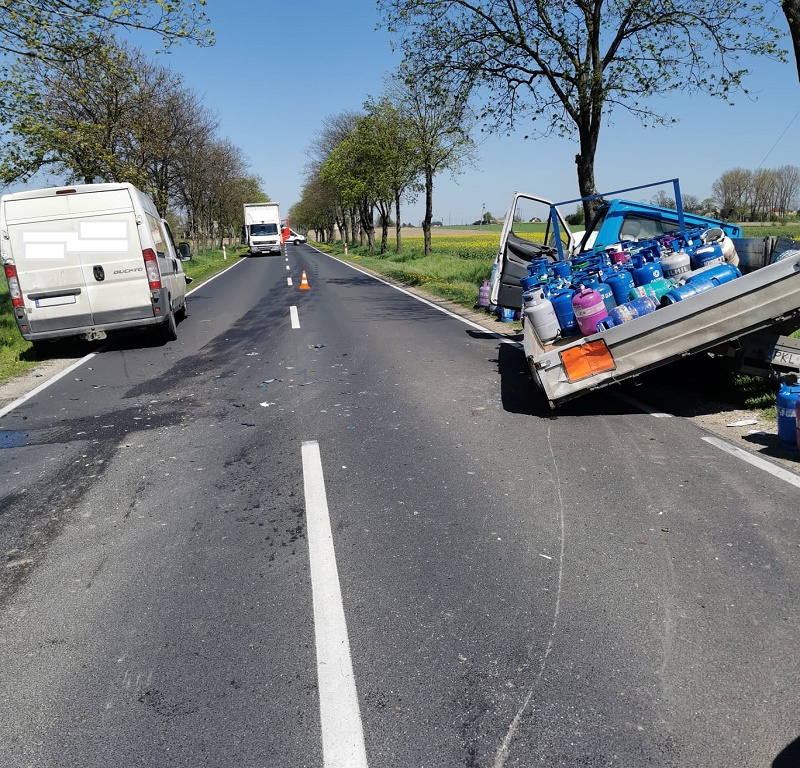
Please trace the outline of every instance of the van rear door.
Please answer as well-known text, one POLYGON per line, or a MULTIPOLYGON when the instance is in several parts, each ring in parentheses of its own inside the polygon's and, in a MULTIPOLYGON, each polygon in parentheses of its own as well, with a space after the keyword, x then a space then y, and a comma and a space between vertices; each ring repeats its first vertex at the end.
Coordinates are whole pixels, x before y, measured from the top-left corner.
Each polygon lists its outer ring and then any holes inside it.
POLYGON ((32 334, 97 326, 107 323, 153 317, 153 310, 138 236, 133 204, 127 187, 75 193, 64 193, 48 190, 38 196, 12 196, 4 201, 3 216, 32 334))

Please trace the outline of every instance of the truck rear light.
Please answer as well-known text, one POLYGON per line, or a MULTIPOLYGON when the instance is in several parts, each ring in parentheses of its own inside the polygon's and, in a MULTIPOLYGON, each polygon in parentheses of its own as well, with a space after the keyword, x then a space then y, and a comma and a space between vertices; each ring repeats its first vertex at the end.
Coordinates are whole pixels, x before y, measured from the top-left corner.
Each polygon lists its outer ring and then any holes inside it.
POLYGON ((600 339, 567 349, 559 354, 570 384, 597 374, 616 369, 613 357, 604 340, 600 339))
POLYGON ((146 272, 151 290, 158 291, 162 288, 161 278, 156 253, 151 249, 146 249, 142 251, 145 264, 146 272))
POLYGON ((6 264, 4 268, 8 284, 10 297, 12 301, 12 306, 16 308, 20 308, 24 306, 24 302, 16 271, 15 265, 10 264, 6 264))

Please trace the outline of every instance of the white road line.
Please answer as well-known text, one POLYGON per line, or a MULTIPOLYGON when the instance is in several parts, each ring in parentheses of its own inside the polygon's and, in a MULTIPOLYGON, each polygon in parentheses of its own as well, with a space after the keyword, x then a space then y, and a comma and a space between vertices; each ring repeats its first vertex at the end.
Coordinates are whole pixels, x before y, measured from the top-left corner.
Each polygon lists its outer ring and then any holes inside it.
POLYGON ((289 277, 287 279, 287 284, 288 286, 292 286, 293 284, 292 279, 293 278, 289 277))
POLYGON ((298 312, 296 306, 290 306, 290 313, 291 325, 292 329, 299 329, 300 327, 298 312))
POLYGON ((775 477, 783 480, 800 489, 800 476, 771 463, 760 457, 717 438, 707 436, 702 438, 705 441, 725 452, 771 474, 775 477))
POLYGON ((324 768, 367 768, 367 762, 363 731, 336 562, 319 447, 317 441, 304 441, 301 446, 315 629, 324 768))
POLYGON ((479 324, 473 322, 415 294, 405 289, 391 283, 371 273, 357 267, 332 255, 316 249, 318 253, 329 257, 343 265, 374 279, 426 305, 436 309, 444 314, 473 328, 481 331, 505 344, 511 345, 521 349, 524 347, 518 342, 510 340, 499 334, 494 332, 479 324))
POLYGON ((286 270, 290 270, 290 265, 287 264, 286 266, 286 270))
POLYGON ((190 290, 187 291, 186 295, 188 296, 205 286, 212 281, 216 279, 232 269, 246 262, 246 258, 240 258, 238 261, 211 277, 206 279, 201 283, 190 290))
MULTIPOLYGON (((0 409, 0 418, 12 411, 28 400, 37 395, 68 374, 86 363, 98 354, 97 351, 89 354, 72 364, 67 368, 47 380, 33 390, 27 393, 0 409)), ((202 283, 191 290, 187 290, 186 295, 189 296, 226 272, 244 263, 246 260, 242 258, 217 274, 207 279, 202 283)))
POLYGON ((0 418, 16 408, 23 403, 40 393, 59 380, 95 357, 97 353, 90 353, 41 384, 34 389, 0 409, 0 418))

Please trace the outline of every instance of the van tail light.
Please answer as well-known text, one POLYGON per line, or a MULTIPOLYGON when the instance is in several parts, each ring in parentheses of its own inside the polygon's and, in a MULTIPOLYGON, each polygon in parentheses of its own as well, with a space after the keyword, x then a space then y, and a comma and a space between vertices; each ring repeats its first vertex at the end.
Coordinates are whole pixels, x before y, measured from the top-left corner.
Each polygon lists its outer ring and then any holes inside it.
POLYGON ((161 277, 158 265, 156 252, 151 249, 144 249, 143 256, 145 264, 146 272, 151 290, 159 290, 162 288, 161 277))
POLYGON ((10 297, 12 301, 12 306, 16 308, 20 308, 24 306, 24 302, 15 266, 11 264, 5 264, 5 274, 8 284, 10 297))

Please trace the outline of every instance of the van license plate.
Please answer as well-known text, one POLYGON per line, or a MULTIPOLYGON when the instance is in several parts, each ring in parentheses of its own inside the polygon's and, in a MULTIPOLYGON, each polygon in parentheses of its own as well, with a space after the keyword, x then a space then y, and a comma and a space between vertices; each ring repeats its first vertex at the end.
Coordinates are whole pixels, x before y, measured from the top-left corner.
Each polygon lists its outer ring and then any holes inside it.
POLYGON ((35 300, 35 305, 37 308, 71 304, 76 304, 76 295, 67 295, 65 296, 61 296, 49 297, 35 300))

